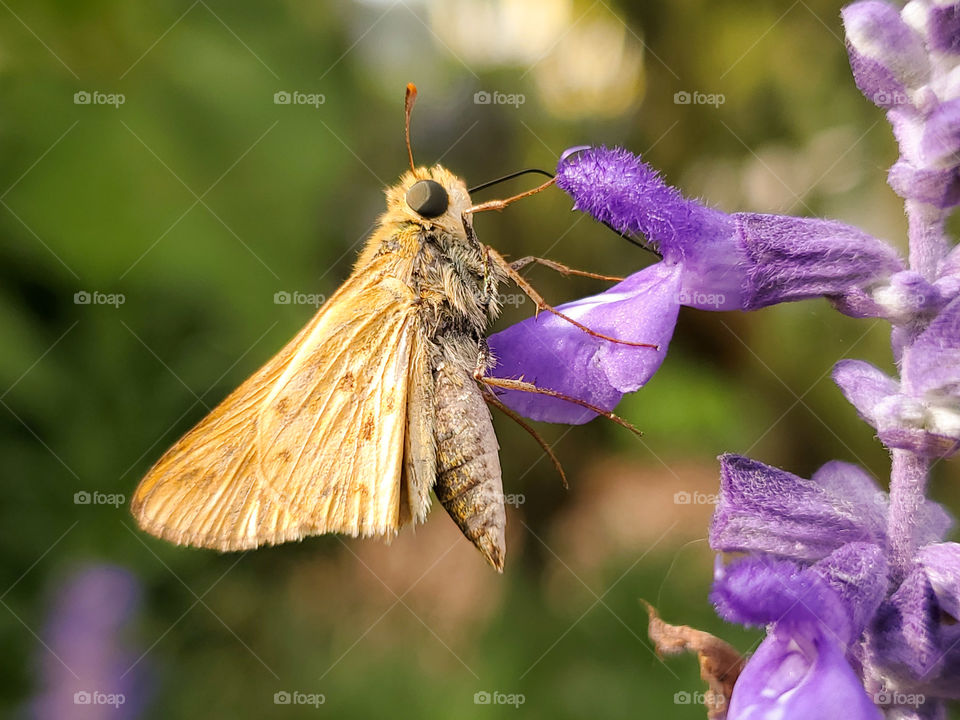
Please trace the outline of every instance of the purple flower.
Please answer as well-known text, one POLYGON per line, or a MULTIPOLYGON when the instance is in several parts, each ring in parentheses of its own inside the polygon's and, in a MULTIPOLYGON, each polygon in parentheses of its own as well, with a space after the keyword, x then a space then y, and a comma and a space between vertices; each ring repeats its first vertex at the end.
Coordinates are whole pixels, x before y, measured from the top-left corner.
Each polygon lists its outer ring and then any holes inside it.
POLYGON ((960 546, 956 543, 939 543, 925 546, 918 553, 913 570, 891 596, 881 606, 867 636, 865 660, 875 676, 882 677, 887 690, 929 698, 960 699, 960 572, 960 546))
MULTIPOLYGON (((751 310, 786 301, 823 296, 852 305, 867 291, 904 268, 893 249, 855 228, 833 221, 743 213, 728 215, 687 199, 665 183, 653 169, 624 149, 589 148, 564 156, 558 168, 557 185, 573 196, 576 207, 621 231, 644 236, 663 258, 603 293, 560 306, 558 310, 600 334, 626 341, 659 345, 657 349, 618 344, 591 335, 555 315, 544 313, 490 336, 490 345, 497 362, 492 375, 523 380, 611 411, 625 393, 637 390, 649 380, 663 361, 682 304, 704 310, 751 310)), ((576 424, 590 421, 596 414, 576 404, 536 394, 508 391, 501 396, 505 403, 531 419, 576 424)))
POLYGON ((721 491, 710 533, 711 548, 723 552, 747 553, 728 567, 718 569, 712 598, 722 618, 747 625, 770 625, 768 635, 736 684, 728 718, 773 717, 779 708, 786 717, 816 717, 812 697, 842 697, 856 717, 878 717, 862 701, 899 708, 921 698, 927 712, 938 712, 942 700, 960 695, 960 630, 953 619, 960 610, 960 545, 940 542, 950 528, 953 520, 941 506, 928 500, 914 510, 915 540, 920 549, 904 580, 894 581, 888 531, 889 499, 864 471, 842 462, 827 463, 808 480, 741 456, 721 456, 721 491))
POLYGON ((960 298, 952 301, 903 351, 901 361, 901 381, 894 380, 869 363, 857 360, 843 360, 834 367, 834 379, 861 416, 877 430, 879 438, 889 447, 905 449, 926 457, 942 457, 951 455, 960 449, 960 298))
MULTIPOLYGON (((710 546, 721 552, 752 552, 772 555, 801 562, 816 562, 849 542, 859 542, 887 546, 886 526, 889 503, 888 497, 862 469, 848 463, 833 461, 823 465, 809 480, 739 455, 721 455, 721 479, 720 492, 710 531, 710 546)), ((917 511, 921 543, 939 542, 953 523, 950 515, 937 503, 926 501, 917 511)))
MULTIPOLYGON (((877 0, 861 0, 842 10, 851 67, 859 90, 886 113, 901 150, 887 181, 904 198, 909 230, 909 262, 905 264, 891 247, 855 228, 833 221, 745 213, 725 214, 685 198, 636 156, 620 149, 579 149, 566 153, 558 166, 557 185, 574 197, 575 207, 622 232, 640 236, 662 259, 603 293, 558 308, 597 333, 634 343, 656 343, 656 349, 619 344, 590 334, 551 314, 525 320, 489 339, 497 361, 493 375, 517 378, 610 411, 625 393, 643 386, 662 363, 682 304, 705 310, 751 310, 787 301, 824 296, 845 315, 888 319, 896 378, 865 362, 847 359, 835 365, 834 380, 893 455, 888 495, 863 470, 842 462, 829 462, 807 479, 734 454, 721 457, 721 493, 709 534, 713 549, 743 556, 718 568, 711 600, 725 620, 767 627, 768 634, 735 684, 728 715, 731 720, 758 718, 944 719, 947 700, 960 698, 960 544, 944 542, 953 518, 925 495, 932 461, 960 450, 960 247, 952 247, 945 228, 950 208, 960 203, 960 1, 912 0, 901 9, 877 0)), ((535 420, 582 423, 594 416, 581 406, 539 395, 510 392, 503 401, 535 420)))
POLYGON ((885 595, 887 569, 883 551, 875 544, 849 543, 808 568, 791 561, 756 554, 736 561, 727 569, 719 565, 712 597, 721 616, 728 620, 749 625, 769 625, 768 634, 745 667, 734 688, 727 720, 744 720, 752 718, 832 718, 840 706, 851 720, 881 719, 882 715, 871 699, 847 656, 885 595))
POLYGON ((812 720, 835 720, 842 708, 842 715, 849 720, 882 720, 883 714, 873 702, 844 655, 842 647, 815 622, 799 623, 783 623, 773 626, 736 681, 726 720, 773 720, 777 718, 812 720))
POLYGON ((960 4, 953 2, 914 0, 901 10, 886 2, 865 0, 848 5, 842 12, 851 66, 857 86, 867 98, 886 111, 900 145, 901 157, 890 171, 889 182, 896 192, 906 199, 941 208, 952 207, 960 202, 960 158, 960 79, 955 71, 960 45, 960 4))
POLYGON ((131 719, 138 716, 144 702, 143 675, 136 666, 137 655, 125 648, 120 638, 136 612, 140 599, 140 589, 135 578, 119 566, 95 565, 78 570, 60 586, 52 610, 40 656, 43 689, 32 703, 31 716, 39 720, 66 718, 108 718, 131 719))
MULTIPOLYGON (((647 382, 663 361, 677 318, 680 305, 677 300, 681 284, 680 267, 658 263, 639 272, 604 293, 560 306, 558 310, 599 333, 629 341, 656 344, 659 349, 622 345, 595 338, 552 314, 542 313, 535 319, 526 320, 490 337, 489 344, 498 364, 490 373, 497 377, 520 378, 539 387, 554 390, 611 411, 624 394, 636 390, 647 382)), ((518 391, 506 391, 500 398, 519 413, 536 420, 580 424, 593 419, 595 413, 571 402, 518 391)))

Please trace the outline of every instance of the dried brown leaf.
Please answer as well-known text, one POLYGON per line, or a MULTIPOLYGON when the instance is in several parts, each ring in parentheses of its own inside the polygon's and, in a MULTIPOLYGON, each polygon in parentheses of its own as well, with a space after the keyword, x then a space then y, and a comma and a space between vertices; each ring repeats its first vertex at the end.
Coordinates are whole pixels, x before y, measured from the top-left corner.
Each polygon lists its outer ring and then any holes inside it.
POLYGON ((645 601, 641 600, 648 612, 649 618, 648 633, 659 655, 677 655, 687 652, 696 652, 700 664, 701 678, 708 683, 709 690, 702 697, 707 708, 709 720, 724 720, 734 685, 743 667, 745 660, 729 643, 706 632, 687 626, 671 625, 660 619, 655 608, 645 601))

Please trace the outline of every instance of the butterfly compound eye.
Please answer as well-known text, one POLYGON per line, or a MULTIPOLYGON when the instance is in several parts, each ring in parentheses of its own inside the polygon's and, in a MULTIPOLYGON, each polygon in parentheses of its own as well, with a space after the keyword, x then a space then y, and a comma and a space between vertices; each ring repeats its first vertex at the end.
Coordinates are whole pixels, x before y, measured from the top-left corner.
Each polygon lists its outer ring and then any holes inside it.
POLYGON ((448 194, 441 184, 432 180, 420 180, 411 186, 408 190, 405 197, 406 202, 410 208, 425 218, 435 218, 446 212, 449 202, 448 194))

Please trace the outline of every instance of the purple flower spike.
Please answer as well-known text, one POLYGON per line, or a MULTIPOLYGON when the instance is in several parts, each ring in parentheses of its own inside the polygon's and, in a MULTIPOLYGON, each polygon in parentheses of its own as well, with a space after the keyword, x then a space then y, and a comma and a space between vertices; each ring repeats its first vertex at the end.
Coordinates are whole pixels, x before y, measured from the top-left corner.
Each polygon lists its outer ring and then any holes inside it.
POLYGON ((45 652, 40 653, 43 690, 32 701, 31 716, 40 720, 66 718, 113 718, 131 720, 139 716, 144 706, 147 677, 142 667, 136 667, 138 654, 124 642, 129 625, 136 615, 140 601, 140 587, 134 576, 120 566, 92 565, 76 571, 60 586, 45 634, 45 652))
POLYGON ((956 153, 960 145, 960 76, 955 72, 957 55, 960 51, 960 4, 942 0, 914 0, 901 9, 893 4, 876 0, 864 0, 849 5, 842 11, 851 66, 857 85, 868 99, 886 111, 900 146, 901 156, 890 172, 888 179, 891 186, 901 197, 943 210, 960 203, 960 156, 956 153))

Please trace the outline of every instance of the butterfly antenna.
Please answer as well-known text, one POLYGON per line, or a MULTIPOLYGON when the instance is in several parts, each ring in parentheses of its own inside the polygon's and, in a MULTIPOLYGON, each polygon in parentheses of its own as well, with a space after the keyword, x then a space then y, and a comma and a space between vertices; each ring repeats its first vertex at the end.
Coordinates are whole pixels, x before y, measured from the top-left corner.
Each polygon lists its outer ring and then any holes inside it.
POLYGON ((417 89, 414 83, 408 83, 406 87, 405 100, 405 132, 406 146, 411 170, 415 170, 410 138, 410 124, 412 109, 417 96, 417 89))

